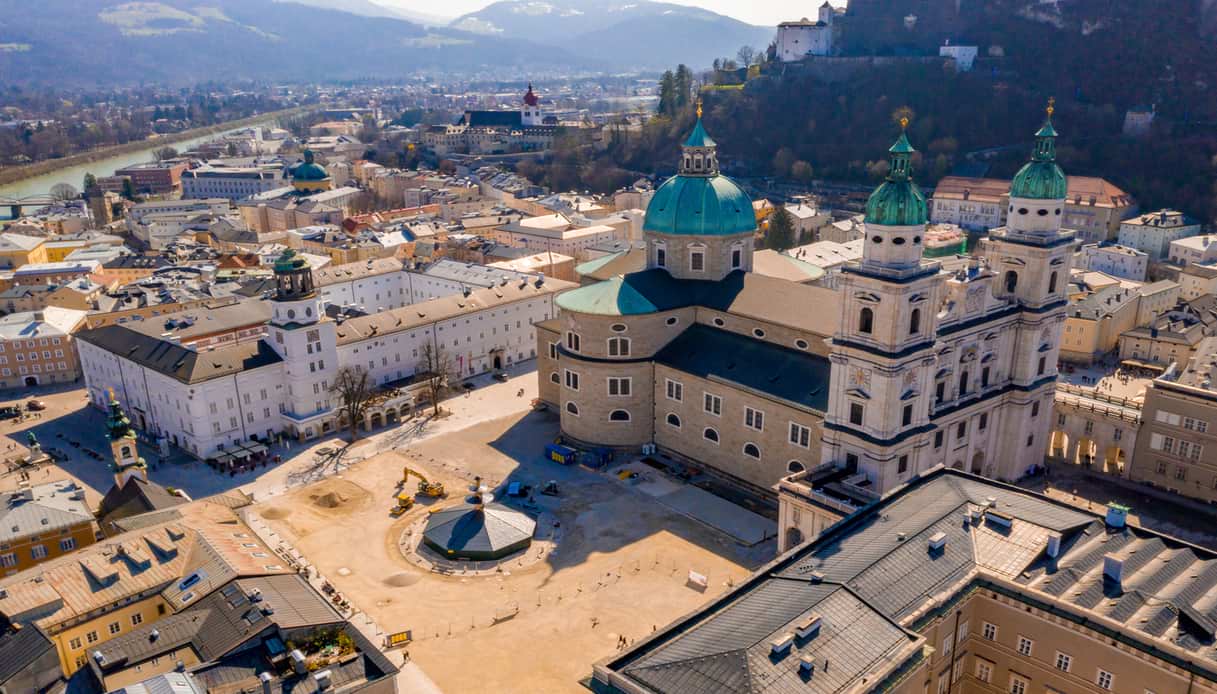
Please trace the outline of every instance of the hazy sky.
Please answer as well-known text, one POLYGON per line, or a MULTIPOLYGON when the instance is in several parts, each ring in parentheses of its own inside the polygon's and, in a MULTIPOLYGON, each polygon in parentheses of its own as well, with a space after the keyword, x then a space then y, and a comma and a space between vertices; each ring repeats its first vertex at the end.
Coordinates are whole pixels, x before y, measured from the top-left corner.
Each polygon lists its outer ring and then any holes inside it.
MULTIPOLYGON (((813 16, 823 0, 664 0, 678 4, 698 6, 754 24, 773 25, 781 21, 798 19, 804 16, 813 16)), ((490 0, 447 0, 438 3, 433 0, 373 0, 388 5, 395 5, 419 12, 456 16, 474 11, 490 4, 490 0)), ((834 5, 844 5, 843 0, 833 0, 834 5)))

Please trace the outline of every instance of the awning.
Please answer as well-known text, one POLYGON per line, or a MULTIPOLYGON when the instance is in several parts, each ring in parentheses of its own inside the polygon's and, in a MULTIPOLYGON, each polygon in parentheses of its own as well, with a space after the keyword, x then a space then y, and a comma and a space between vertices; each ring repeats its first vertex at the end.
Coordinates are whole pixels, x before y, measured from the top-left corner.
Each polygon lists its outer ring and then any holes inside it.
POLYGON ((1161 364, 1148 362, 1136 359, 1125 359, 1121 361, 1121 365, 1133 368, 1140 368, 1158 372, 1160 373, 1166 371, 1166 366, 1161 364))

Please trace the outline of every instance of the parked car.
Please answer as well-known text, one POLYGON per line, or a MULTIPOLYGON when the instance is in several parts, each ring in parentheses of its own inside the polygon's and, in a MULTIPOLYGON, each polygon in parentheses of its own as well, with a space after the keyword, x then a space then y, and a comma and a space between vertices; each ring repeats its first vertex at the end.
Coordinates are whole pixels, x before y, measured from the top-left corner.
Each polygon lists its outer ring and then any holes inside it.
POLYGON ((32 411, 41 411, 46 409, 46 405, 44 402, 37 400, 29 400, 26 405, 27 410, 32 411))
POLYGON ((20 411, 17 407, 7 406, 0 408, 0 420, 8 419, 12 419, 20 416, 20 411))

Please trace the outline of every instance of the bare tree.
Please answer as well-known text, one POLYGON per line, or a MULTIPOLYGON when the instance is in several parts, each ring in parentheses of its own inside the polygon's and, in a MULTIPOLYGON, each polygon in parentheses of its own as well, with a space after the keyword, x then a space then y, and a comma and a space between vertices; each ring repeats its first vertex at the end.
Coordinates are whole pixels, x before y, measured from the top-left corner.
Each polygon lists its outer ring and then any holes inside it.
POLYGON ((431 343, 423 345, 420 361, 417 368, 420 376, 425 382, 426 387, 432 402, 433 414, 438 415, 440 411, 440 398, 447 383, 449 376, 455 373, 451 356, 442 345, 436 346, 431 343))
POLYGON ((759 56, 759 55, 755 48, 745 45, 740 47, 737 53, 737 57, 740 64, 745 67, 750 67, 759 56))
POLYGON ((374 385, 365 369, 360 366, 342 367, 337 374, 335 380, 330 389, 340 400, 339 412, 346 416, 348 421, 352 442, 358 438, 358 427, 371 400, 374 390, 374 385))
POLYGON ((163 161, 176 158, 178 157, 179 153, 176 148, 169 146, 164 146, 153 151, 154 158, 158 161, 163 161))
POLYGON ((58 201, 66 201, 78 198, 79 194, 75 187, 70 184, 61 182, 54 185, 50 190, 51 197, 58 201))

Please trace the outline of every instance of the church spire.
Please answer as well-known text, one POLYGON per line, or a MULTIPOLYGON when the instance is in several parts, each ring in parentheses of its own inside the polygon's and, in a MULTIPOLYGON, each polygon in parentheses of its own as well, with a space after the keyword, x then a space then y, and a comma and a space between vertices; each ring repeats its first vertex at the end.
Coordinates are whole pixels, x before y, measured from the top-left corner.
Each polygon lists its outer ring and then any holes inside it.
POLYGON ((682 146, 682 157, 679 169, 680 175, 689 176, 713 176, 718 174, 718 166, 716 150, 716 143, 708 134, 702 122, 702 103, 699 98, 696 107, 697 120, 694 128, 682 146))
POLYGON ((130 421, 116 397, 114 391, 109 389, 109 413, 106 420, 107 432, 113 459, 112 466, 115 476, 115 484, 121 487, 130 477, 138 477, 147 482, 147 466, 143 458, 138 456, 137 438, 130 421))
POLYGON ((1068 184, 1066 176, 1056 162, 1055 140, 1058 136, 1052 121, 1055 108, 1055 99, 1049 99, 1044 125, 1035 133, 1036 142, 1030 160, 1015 176, 1012 182, 1010 197, 1019 199, 1040 200, 1062 200, 1066 197, 1068 184))

